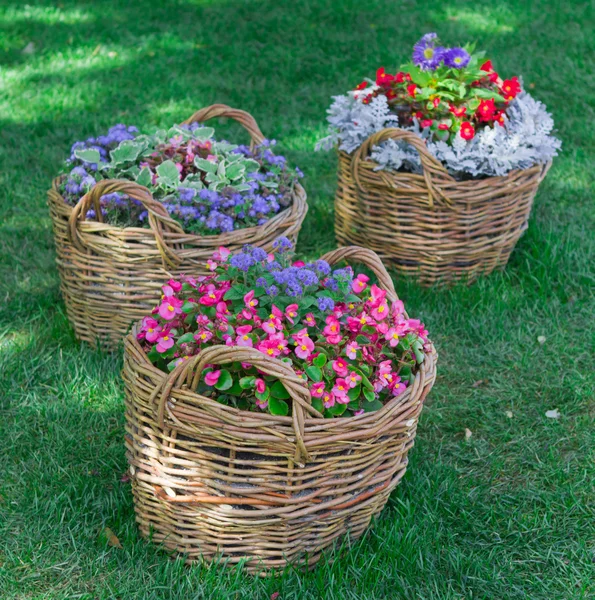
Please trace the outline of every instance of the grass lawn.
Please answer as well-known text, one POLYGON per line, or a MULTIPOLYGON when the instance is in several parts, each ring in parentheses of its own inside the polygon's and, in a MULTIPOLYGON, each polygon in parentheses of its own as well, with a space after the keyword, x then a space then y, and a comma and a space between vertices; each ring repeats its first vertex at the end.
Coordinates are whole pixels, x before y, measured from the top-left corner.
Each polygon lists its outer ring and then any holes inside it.
MULTIPOLYGON (((110 0, 43 2, 0 2, 0 579, 1 599, 266 599, 280 591, 279 599, 584 599, 595 597, 595 209, 591 192, 595 144, 592 96, 593 14, 589 2, 425 0, 306 0, 302 2, 221 0, 110 0), (505 75, 523 74, 525 85, 553 111, 564 148, 539 192, 528 232, 520 241, 505 272, 492 275, 469 288, 425 289, 400 279, 396 287, 411 313, 425 320, 440 354, 439 378, 423 414, 409 470, 376 525, 337 560, 305 575, 289 570, 277 579, 255 579, 218 566, 187 568, 137 536, 129 484, 120 480, 126 470, 120 356, 102 355, 75 341, 61 301, 45 193, 73 141, 100 133, 114 123, 170 125, 209 103, 222 102, 250 111, 270 138, 305 172, 310 208, 298 249, 310 258, 334 247, 333 214, 336 156, 312 151, 314 141, 324 133, 329 96, 342 92, 382 66, 391 71, 407 59, 413 43, 426 31, 438 31, 447 44, 475 38, 505 75), (120 540, 123 548, 110 547, 100 534, 108 526, 120 540), (546 411, 558 408, 560 419, 546 419, 546 411)), ((217 130, 237 137, 239 129, 228 123, 217 130)))

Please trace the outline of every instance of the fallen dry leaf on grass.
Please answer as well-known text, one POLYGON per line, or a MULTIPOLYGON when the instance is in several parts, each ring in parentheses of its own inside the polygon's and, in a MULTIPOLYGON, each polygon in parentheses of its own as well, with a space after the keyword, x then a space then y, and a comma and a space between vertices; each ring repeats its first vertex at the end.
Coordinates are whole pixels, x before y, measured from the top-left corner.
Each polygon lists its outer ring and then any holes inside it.
POLYGON ((542 345, 545 343, 547 338, 545 336, 541 335, 542 336, 538 336, 537 339, 538 343, 542 345))
POLYGON ((472 388, 477 388, 488 384, 490 380, 486 379, 481 379, 476 381, 472 384, 472 388))
POLYGON ((471 430, 467 428, 465 428, 465 439, 467 439, 467 440, 471 438, 473 434, 471 430))
POLYGON ((108 545, 117 548, 122 549, 123 547, 119 539, 112 530, 108 526, 103 530, 103 534, 107 541, 108 545))
POLYGON ((506 411, 506 413, 505 413, 508 418, 513 418, 513 414, 512 411, 506 411))
POLYGON ((561 415, 557 408, 552 410, 550 410, 546 411, 545 415, 547 418, 554 419, 559 419, 561 415))

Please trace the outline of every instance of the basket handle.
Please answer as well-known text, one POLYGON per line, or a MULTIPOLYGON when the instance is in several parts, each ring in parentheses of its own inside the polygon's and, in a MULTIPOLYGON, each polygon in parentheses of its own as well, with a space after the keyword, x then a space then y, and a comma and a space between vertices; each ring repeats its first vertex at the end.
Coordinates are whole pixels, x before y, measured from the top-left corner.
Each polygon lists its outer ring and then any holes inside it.
POLYGON ((244 127, 248 132, 251 138, 251 148, 262 143, 265 138, 253 116, 249 113, 239 109, 235 109, 223 104, 215 104, 201 109, 185 120, 182 124, 189 125, 195 122, 202 123, 214 118, 224 117, 228 117, 236 121, 244 127))
POLYGON ((148 213, 149 225, 154 234, 158 249, 164 262, 173 268, 181 261, 175 251, 166 244, 163 234, 165 231, 183 234, 184 230, 175 220, 170 217, 162 203, 155 200, 147 188, 126 180, 113 180, 109 179, 100 181, 80 199, 73 209, 69 217, 68 235, 71 242, 80 250, 84 252, 86 248, 79 235, 79 224, 86 219, 87 212, 93 205, 98 221, 103 222, 103 216, 100 209, 100 199, 103 195, 116 192, 127 194, 130 198, 140 201, 148 213))
MULTIPOLYGON (((455 181, 440 162, 428 151, 425 141, 413 132, 398 128, 386 128, 369 136, 354 153, 351 166, 352 174, 357 186, 361 190, 366 189, 362 182, 362 173, 361 164, 368 159, 374 147, 390 139, 406 142, 417 150, 420 156, 423 176, 428 190, 428 200, 431 208, 435 202, 451 205, 453 201, 441 190, 441 183, 451 183, 455 181)), ((396 188, 389 177, 382 179, 389 187, 396 188)))
POLYGON ((203 350, 197 355, 177 366, 154 392, 150 401, 159 396, 157 404, 157 420, 161 427, 165 426, 165 414, 166 404, 171 392, 174 387, 179 387, 185 384, 190 390, 195 391, 198 385, 202 371, 209 365, 221 365, 237 362, 248 362, 264 373, 276 377, 285 386, 293 402, 292 423, 295 436, 295 463, 302 463, 309 460, 309 456, 304 440, 305 412, 322 419, 321 414, 311 406, 311 395, 304 380, 296 375, 291 365, 277 359, 269 357, 255 349, 246 347, 215 345, 203 350))
POLYGON ((357 246, 345 246, 329 252, 321 258, 332 265, 341 261, 361 263, 371 269, 378 279, 379 286, 387 292, 387 296, 391 302, 397 301, 398 297, 392 280, 380 258, 375 252, 369 249, 357 246))

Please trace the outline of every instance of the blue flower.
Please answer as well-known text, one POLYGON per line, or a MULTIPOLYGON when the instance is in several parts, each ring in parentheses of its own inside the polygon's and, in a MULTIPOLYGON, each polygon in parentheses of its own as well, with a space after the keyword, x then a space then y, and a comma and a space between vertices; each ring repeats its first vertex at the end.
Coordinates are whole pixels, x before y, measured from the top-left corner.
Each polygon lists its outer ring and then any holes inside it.
POLYGON ((327 275, 329 274, 331 270, 330 266, 327 261, 321 260, 317 260, 314 264, 314 269, 322 275, 327 275))
POLYGON ((276 296, 279 292, 278 287, 274 285, 269 286, 271 287, 265 288, 265 293, 270 296, 276 296))
POLYGON ((413 52, 413 60, 414 64, 424 70, 433 70, 437 68, 444 57, 445 49, 442 47, 436 45, 438 39, 436 33, 427 33, 414 45, 413 52))
POLYGON ((230 265, 246 273, 255 263, 254 258, 250 254, 240 253, 233 256, 230 260, 230 265))
POLYGON ((335 304, 332 298, 326 297, 321 297, 319 298, 318 299, 318 307, 320 311, 324 312, 328 311, 332 311, 334 308, 335 304))
POLYGON ((283 253, 292 249, 293 246, 290 240, 287 237, 283 236, 278 238, 273 242, 273 246, 278 252, 283 253))
POLYGON ((301 268, 297 274, 297 279, 305 286, 309 286, 318 285, 319 281, 318 277, 315 272, 309 269, 305 268, 301 268))
POLYGON ((444 64, 449 67, 461 69, 467 66, 471 58, 468 52, 464 49, 459 47, 448 49, 444 55, 444 64))

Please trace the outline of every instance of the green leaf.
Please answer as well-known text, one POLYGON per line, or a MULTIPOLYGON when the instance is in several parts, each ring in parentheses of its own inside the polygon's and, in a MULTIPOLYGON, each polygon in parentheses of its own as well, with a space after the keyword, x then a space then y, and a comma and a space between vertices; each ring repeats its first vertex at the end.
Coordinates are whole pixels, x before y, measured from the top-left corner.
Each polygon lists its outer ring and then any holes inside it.
POLYGON ((271 396, 278 399, 286 399, 290 398, 290 395, 283 384, 279 381, 276 381, 271 387, 271 396))
POLYGON ((322 381, 322 373, 321 369, 316 366, 310 366, 305 369, 306 376, 307 375, 313 382, 318 382, 322 381))
POLYGON ((242 377, 239 381, 239 385, 243 388, 241 389, 249 389, 253 387, 254 387, 256 378, 255 376, 244 376, 246 377, 242 377))
POLYGON ((231 181, 241 178, 245 172, 245 167, 241 164, 235 163, 230 165, 227 169, 226 175, 231 181))
POLYGON ((324 404, 321 398, 312 398, 312 407, 316 409, 319 413, 324 413, 324 404))
POLYGON ((313 365, 320 368, 324 367, 327 362, 327 355, 322 352, 320 352, 313 360, 313 365))
POLYGON ((270 388, 266 387, 265 386, 265 391, 261 393, 257 392, 255 392, 255 396, 259 401, 263 402, 267 401, 270 397, 270 388))
POLYGON ((225 370, 222 370, 218 381, 214 387, 219 390, 222 391, 230 389, 234 383, 233 378, 229 371, 225 370))
POLYGON ((364 404, 363 408, 365 413, 374 412, 380 410, 383 406, 382 402, 378 400, 374 400, 373 402, 368 402, 364 404))
POLYGON ((176 166, 175 162, 171 160, 167 160, 157 166, 156 171, 159 177, 159 183, 170 184, 178 184, 180 179, 180 175, 176 166))
POLYGON ((191 331, 187 333, 183 334, 177 341, 178 344, 194 342, 194 335, 191 331))
POLYGON ((200 140, 206 140, 212 138, 215 132, 214 128, 210 127, 202 127, 196 129, 193 133, 193 137, 200 140))
POLYGON ((327 409, 327 412, 334 416, 339 416, 343 414, 347 409, 347 405, 345 404, 335 403, 331 408, 327 409))
POLYGON ((280 416, 284 416, 288 415, 289 411, 288 404, 284 401, 274 397, 270 397, 268 407, 271 414, 280 416))
POLYGON ((362 388, 361 384, 359 384, 355 387, 350 389, 348 393, 348 396, 351 401, 355 401, 359 398, 362 388))
POLYGON ((142 186, 146 187, 150 185, 152 181, 152 177, 150 169, 147 167, 143 167, 136 178, 136 183, 142 186))
POLYGON ((198 304, 193 302, 185 301, 182 307, 181 311, 187 314, 190 313, 194 311, 198 308, 198 304))
POLYGON ((364 388, 363 390, 363 394, 367 401, 368 402, 372 402, 376 400, 376 396, 373 390, 369 390, 368 388, 364 388))
POLYGON ((234 380, 234 382, 232 386, 227 390, 227 393, 236 396, 240 396, 244 391, 244 389, 240 386, 239 381, 234 380))
POLYGON ((94 149, 76 149, 74 152, 75 157, 83 161, 96 164, 100 162, 101 157, 99 151, 94 149))
POLYGON ((368 344, 370 343, 370 339, 367 337, 362 335, 358 335, 356 338, 356 341, 360 344, 368 344))
POLYGON ((246 159, 242 161, 242 163, 246 172, 249 173, 254 172, 258 172, 260 168, 260 164, 256 161, 251 159, 246 159))
POLYGON ((113 164, 114 165, 119 165, 126 162, 132 162, 136 160, 144 148, 144 144, 140 143, 135 140, 125 140, 109 153, 113 164))
POLYGON ((194 165, 199 169, 208 173, 213 173, 213 174, 217 172, 217 163, 215 163, 199 157, 195 157, 194 161, 194 165))

